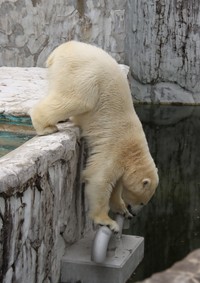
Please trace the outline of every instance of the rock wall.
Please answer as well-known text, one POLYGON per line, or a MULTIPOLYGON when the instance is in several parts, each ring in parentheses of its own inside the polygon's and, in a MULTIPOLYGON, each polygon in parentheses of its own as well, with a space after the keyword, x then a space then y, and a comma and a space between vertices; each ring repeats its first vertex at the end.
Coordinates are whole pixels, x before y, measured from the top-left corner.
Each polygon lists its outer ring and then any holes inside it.
POLYGON ((120 62, 124 61, 124 57, 125 21, 124 22, 126 1, 108 1, 100 0, 96 1, 88 0, 70 0, 66 1, 60 0, 56 1, 52 0, 48 0, 48 6, 45 1, 37 0, 1 0, 0 5, 0 66, 22 66, 26 67, 43 66, 49 53, 56 47, 63 42, 74 39, 92 43, 102 47, 106 50, 120 62))
POLYGON ((62 125, 59 132, 50 136, 36 137, 0 159, 0 282, 7 283, 13 282, 18 283, 55 282, 59 282, 60 272, 60 263, 66 247, 80 238, 91 229, 91 224, 87 217, 87 206, 79 182, 81 163, 79 156, 80 152, 80 145, 77 141, 79 134, 78 129, 72 128, 62 125))
POLYGON ((0 66, 22 66, 26 67, 43 66, 50 52, 61 43, 73 39, 95 44, 106 50, 121 63, 125 63, 131 67, 130 81, 133 95, 136 102, 200 104, 200 82, 199 78, 200 72, 200 16, 199 1, 171 0, 152 0, 148 1, 142 0, 111 1, 73 0, 65 1, 61 0, 57 1, 49 0, 47 6, 45 1, 37 0, 1 0, 0 5, 0 66))
POLYGON ((148 1, 142 0, 127 0, 126 35, 126 63, 130 65, 131 73, 131 80, 133 95, 137 101, 155 102, 156 103, 165 102, 163 103, 173 102, 177 103, 182 100, 183 103, 200 103, 200 42, 200 9, 198 0, 191 1, 179 0, 152 0, 148 1))

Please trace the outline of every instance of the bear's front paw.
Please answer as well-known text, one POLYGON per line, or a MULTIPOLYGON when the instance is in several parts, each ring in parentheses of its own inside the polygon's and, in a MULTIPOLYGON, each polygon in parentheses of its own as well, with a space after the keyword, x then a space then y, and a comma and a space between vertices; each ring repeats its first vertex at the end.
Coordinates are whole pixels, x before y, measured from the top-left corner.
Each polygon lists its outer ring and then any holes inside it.
POLYGON ((118 233, 119 231, 119 226, 116 221, 115 221, 110 218, 105 218, 107 219, 97 217, 96 216, 93 220, 95 224, 103 226, 106 226, 110 228, 114 233, 118 233))
POLYGON ((37 134, 40 135, 46 135, 54 133, 58 131, 58 130, 57 126, 49 126, 41 130, 36 130, 37 134))
POLYGON ((111 202, 110 204, 112 212, 117 213, 122 215, 126 218, 131 219, 133 216, 129 211, 126 206, 123 200, 121 200, 117 202, 111 202))

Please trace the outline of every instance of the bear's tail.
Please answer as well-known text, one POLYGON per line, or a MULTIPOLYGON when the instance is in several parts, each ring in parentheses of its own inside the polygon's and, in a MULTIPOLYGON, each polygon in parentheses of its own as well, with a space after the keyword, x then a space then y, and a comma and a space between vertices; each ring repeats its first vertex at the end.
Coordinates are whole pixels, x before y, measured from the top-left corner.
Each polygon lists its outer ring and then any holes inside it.
POLYGON ((47 59, 46 63, 46 67, 50 67, 53 63, 54 59, 54 52, 52 52, 47 59))

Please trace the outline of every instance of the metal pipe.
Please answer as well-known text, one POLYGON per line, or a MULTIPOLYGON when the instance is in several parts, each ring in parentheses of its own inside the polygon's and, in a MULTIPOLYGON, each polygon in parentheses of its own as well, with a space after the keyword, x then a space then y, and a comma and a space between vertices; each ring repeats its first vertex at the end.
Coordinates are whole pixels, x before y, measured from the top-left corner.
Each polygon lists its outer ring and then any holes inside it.
MULTIPOLYGON (((96 263, 103 263, 106 257, 108 246, 112 233, 112 232, 107 226, 103 226, 99 228, 95 235, 93 242, 91 256, 91 260, 95 262, 96 263)), ((121 215, 117 214, 115 219, 119 226, 119 229, 118 238, 120 238, 122 233, 123 225, 124 221, 124 217, 121 215)))

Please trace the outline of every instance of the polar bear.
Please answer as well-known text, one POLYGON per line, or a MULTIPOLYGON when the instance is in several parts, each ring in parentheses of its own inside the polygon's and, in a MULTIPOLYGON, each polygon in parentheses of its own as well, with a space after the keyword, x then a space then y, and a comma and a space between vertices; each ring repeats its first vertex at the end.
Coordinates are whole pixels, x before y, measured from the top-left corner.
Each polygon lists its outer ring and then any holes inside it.
POLYGON ((74 123, 80 127, 88 148, 88 156, 86 167, 83 171, 83 178, 85 182, 85 189, 89 200, 90 216, 96 224, 105 225, 109 226, 112 231, 119 232, 119 225, 107 215, 110 209, 127 217, 131 217, 131 212, 128 208, 135 206, 142 206, 148 203, 155 192, 158 182, 158 175, 156 166, 151 156, 142 126, 134 108, 130 90, 126 75, 120 68, 116 61, 108 54, 100 48, 87 44, 74 41, 70 41, 59 46, 51 53, 47 61, 49 80, 49 86, 48 95, 41 100, 31 111, 31 116, 33 125, 39 135, 43 135, 50 134, 57 131, 56 122, 72 117, 74 123))

